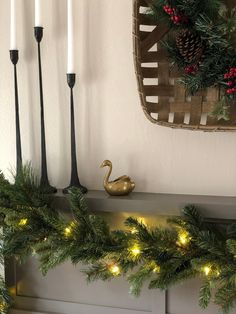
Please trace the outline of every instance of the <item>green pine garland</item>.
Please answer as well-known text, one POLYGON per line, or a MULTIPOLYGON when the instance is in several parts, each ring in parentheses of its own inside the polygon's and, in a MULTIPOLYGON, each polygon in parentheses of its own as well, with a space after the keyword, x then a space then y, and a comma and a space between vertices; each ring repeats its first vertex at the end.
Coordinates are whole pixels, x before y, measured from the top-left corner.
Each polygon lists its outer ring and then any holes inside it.
MULTIPOLYGON (((39 260, 40 269, 44 275, 52 268, 68 260, 75 264, 82 263, 89 266, 84 271, 89 281, 100 279, 109 280, 123 275, 129 281, 131 293, 138 296, 142 289, 143 284, 147 282, 150 289, 159 289, 164 290, 178 283, 191 278, 200 277, 203 283, 200 293, 199 305, 205 309, 212 300, 227 314, 236 303, 236 224, 225 226, 210 224, 203 219, 194 206, 188 206, 184 208, 182 217, 169 220, 168 227, 154 227, 150 228, 140 221, 131 217, 126 220, 124 230, 112 230, 101 216, 90 213, 83 195, 76 189, 70 190, 70 201, 73 217, 72 221, 66 221, 52 205, 52 197, 47 195, 41 188, 29 165, 22 169, 22 173, 17 177, 14 185, 10 184, 1 173, 0 178, 0 211, 2 215, 1 225, 4 229, 2 237, 1 256, 5 258, 16 258, 24 261, 28 256, 33 255, 39 260)), ((0 313, 5 314, 12 303, 2 280, 0 280, 0 313)))
POLYGON ((222 0, 153 0, 153 4, 148 12, 158 25, 161 21, 169 26, 170 31, 163 43, 167 49, 169 57, 173 65, 177 66, 183 74, 179 81, 186 86, 186 89, 191 96, 201 90, 211 87, 219 88, 222 96, 211 112, 211 116, 221 119, 229 120, 229 109, 231 104, 235 104, 236 96, 236 8, 227 8, 222 0), (189 30, 200 38, 203 48, 202 52, 196 60, 190 61, 186 60, 181 53, 176 42, 177 35, 184 30, 189 30))

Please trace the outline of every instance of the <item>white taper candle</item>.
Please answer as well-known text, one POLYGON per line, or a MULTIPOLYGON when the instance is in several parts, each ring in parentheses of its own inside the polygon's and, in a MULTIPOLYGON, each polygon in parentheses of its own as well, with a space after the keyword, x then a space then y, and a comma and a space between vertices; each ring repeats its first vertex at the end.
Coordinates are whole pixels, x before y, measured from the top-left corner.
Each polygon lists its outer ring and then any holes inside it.
POLYGON ((67 13, 68 31, 68 60, 67 69, 67 73, 75 73, 74 62, 74 32, 73 13, 73 0, 68 0, 67 2, 68 8, 67 6, 68 15, 67 13))
POLYGON ((42 27, 41 9, 41 0, 35 0, 35 26, 38 27, 42 27))
POLYGON ((16 35, 16 4, 15 0, 11 0, 11 4, 10 15, 11 15, 10 20, 10 50, 17 50, 16 35))

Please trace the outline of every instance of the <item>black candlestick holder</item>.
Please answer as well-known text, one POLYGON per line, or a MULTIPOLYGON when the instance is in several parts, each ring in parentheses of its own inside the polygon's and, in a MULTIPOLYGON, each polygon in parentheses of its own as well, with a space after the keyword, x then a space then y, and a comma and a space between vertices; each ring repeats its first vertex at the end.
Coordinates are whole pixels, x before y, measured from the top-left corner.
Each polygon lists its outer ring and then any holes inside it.
POLYGON ((17 65, 19 58, 19 54, 18 50, 10 50, 10 59, 14 67, 14 80, 15 100, 15 115, 16 135, 16 176, 18 176, 22 169, 22 158, 21 139, 20 127, 19 108, 18 87, 17 72, 17 65))
POLYGON ((45 131, 44 111, 44 107, 43 86, 42 74, 41 53, 41 48, 40 44, 43 37, 43 27, 34 27, 34 35, 38 45, 38 56, 39 78, 39 84, 40 96, 41 128, 41 177, 40 184, 41 186, 46 192, 51 193, 56 193, 57 189, 56 188, 51 186, 49 182, 47 168, 46 146, 45 131))
POLYGON ((68 193, 70 188, 75 187, 79 188, 82 192, 83 193, 87 193, 87 188, 81 185, 78 174, 77 166, 76 149, 75 127, 74 110, 74 104, 73 89, 75 84, 76 78, 76 74, 74 73, 71 73, 67 74, 67 82, 70 89, 70 103, 71 123, 71 176, 70 185, 64 189, 63 188, 63 193, 67 194, 68 193))

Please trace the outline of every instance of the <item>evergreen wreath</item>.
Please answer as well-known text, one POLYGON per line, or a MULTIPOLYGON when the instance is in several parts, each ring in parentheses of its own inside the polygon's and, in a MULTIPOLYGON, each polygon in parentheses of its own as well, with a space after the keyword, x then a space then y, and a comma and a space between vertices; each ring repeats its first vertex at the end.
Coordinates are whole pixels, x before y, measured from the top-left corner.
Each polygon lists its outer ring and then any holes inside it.
MULTIPOLYGON (((40 269, 44 275, 51 269, 69 259, 73 264, 82 263, 88 266, 84 271, 89 281, 100 279, 109 280, 123 275, 129 281, 131 293, 137 296, 140 294, 144 282, 148 282, 150 289, 159 289, 164 290, 176 284, 191 278, 200 277, 203 282, 200 292, 199 304, 202 308, 206 308, 212 299, 226 314, 236 303, 236 224, 226 226, 211 224, 205 221, 194 206, 188 206, 184 208, 182 217, 170 219, 167 227, 154 227, 150 228, 140 221, 131 217, 125 220, 125 230, 111 230, 106 222, 101 216, 90 213, 83 195, 78 189, 73 188, 70 192, 70 202, 73 219, 68 222, 52 205, 53 198, 40 188, 39 183, 30 166, 26 166, 16 178, 14 185, 8 182, 1 173, 0 178, 0 201, 1 223, 3 230, 0 255, 6 259, 13 257, 23 262, 28 256, 34 255, 39 261, 40 269)), ((1 277, 0 284, 0 314, 6 314, 13 302, 1 277)))
POLYGON ((154 0, 150 10, 151 17, 159 24, 161 21, 169 26, 170 30, 168 37, 163 44, 167 49, 169 57, 173 65, 176 65, 183 74, 180 80, 185 86, 190 95, 194 95, 200 90, 210 87, 214 87, 219 88, 221 96, 220 100, 213 109, 211 115, 220 119, 229 120, 229 108, 236 98, 236 8, 230 8, 226 6, 222 0, 154 0))

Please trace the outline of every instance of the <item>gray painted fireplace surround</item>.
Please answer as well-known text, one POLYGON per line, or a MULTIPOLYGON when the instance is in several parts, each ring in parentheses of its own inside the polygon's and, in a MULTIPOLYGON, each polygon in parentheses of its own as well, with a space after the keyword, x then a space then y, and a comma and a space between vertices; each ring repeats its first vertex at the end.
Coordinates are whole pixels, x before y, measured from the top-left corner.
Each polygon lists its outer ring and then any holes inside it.
MULTIPOLYGON (((15 294, 15 304, 10 314, 47 314, 51 313, 60 314, 198 314, 202 313, 211 314, 218 314, 218 308, 212 304, 204 311, 198 307, 198 292, 201 284, 200 280, 191 280, 168 290, 166 292, 144 289, 140 297, 136 298, 130 295, 128 283, 122 278, 117 278, 110 282, 96 282, 88 285, 85 278, 80 271, 83 266, 76 266, 66 263, 50 271, 46 277, 42 276, 38 270, 37 260, 32 257, 23 265, 16 265, 13 261, 6 264, 6 279, 9 286, 15 294)), ((236 197, 227 197, 205 196, 159 194, 139 193, 134 193, 127 197, 111 197, 102 191, 91 191, 86 195, 90 210, 105 217, 112 227, 121 227, 124 219, 130 215, 144 218, 149 224, 156 223, 165 224, 166 217, 180 215, 182 207, 188 204, 195 204, 206 219, 221 223, 227 223, 236 219, 236 197)), ((71 215, 66 197, 59 193, 55 198, 55 205, 67 219, 71 215)), ((232 310, 232 314, 236 314, 236 310, 232 310)))

